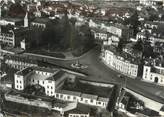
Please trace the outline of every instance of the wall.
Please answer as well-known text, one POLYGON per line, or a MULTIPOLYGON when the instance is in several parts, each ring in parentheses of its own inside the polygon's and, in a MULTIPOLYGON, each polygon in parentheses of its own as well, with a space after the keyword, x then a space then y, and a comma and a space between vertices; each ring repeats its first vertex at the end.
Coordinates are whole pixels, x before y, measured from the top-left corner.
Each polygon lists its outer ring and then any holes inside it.
POLYGON ((143 101, 146 107, 158 112, 159 112, 161 108, 163 105, 162 103, 157 102, 142 95, 131 90, 126 88, 125 90, 130 93, 137 97, 138 99, 143 101))

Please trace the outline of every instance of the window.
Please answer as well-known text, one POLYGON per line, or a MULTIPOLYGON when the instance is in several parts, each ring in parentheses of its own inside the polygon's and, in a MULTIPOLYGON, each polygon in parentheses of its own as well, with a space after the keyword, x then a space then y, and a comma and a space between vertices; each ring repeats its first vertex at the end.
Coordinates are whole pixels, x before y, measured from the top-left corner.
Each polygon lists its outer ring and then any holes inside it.
POLYGON ((85 100, 85 103, 88 103, 88 100, 85 100))
POLYGON ((46 87, 49 88, 49 86, 46 87))
POLYGON ((59 94, 56 94, 57 99, 59 96, 59 94))
POLYGON ((52 90, 51 93, 52 94, 53 94, 52 90))
POLYGON ((53 89, 52 85, 51 88, 52 89, 53 89))
POLYGON ((76 97, 73 97, 74 100, 76 100, 76 97))
POLYGON ((22 89, 22 86, 20 86, 20 89, 22 89))
POLYGON ((34 83, 34 78, 33 81, 34 83))
POLYGON ((18 84, 18 79, 17 82, 18 84))
POLYGON ((93 103, 93 100, 91 98, 90 102, 93 103))
POLYGON ((43 83, 44 85, 44 80, 43 83))
POLYGON ((70 96, 67 96, 67 99, 70 99, 70 96))
POLYGON ((60 98, 63 98, 63 95, 61 93, 60 98))
POLYGON ((83 98, 81 98, 81 101, 83 101, 83 98))
POLYGON ((49 92, 50 91, 47 91, 47 95, 49 92))

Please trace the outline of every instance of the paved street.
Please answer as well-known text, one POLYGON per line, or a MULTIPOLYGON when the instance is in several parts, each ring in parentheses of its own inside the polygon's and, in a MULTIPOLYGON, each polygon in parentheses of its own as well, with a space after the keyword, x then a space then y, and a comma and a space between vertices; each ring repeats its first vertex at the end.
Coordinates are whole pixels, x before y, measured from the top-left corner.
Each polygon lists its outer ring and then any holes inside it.
MULTIPOLYGON (((78 59, 68 60, 48 60, 48 62, 54 64, 65 67, 70 69, 71 64, 77 62, 75 61, 79 60, 79 62, 83 64, 88 65, 88 68, 83 70, 79 70, 81 71, 88 74, 90 76, 86 78, 89 80, 91 80, 105 82, 122 84, 126 81, 125 80, 124 78, 119 78, 118 75, 119 73, 111 69, 105 65, 104 64, 99 58, 100 52, 100 48, 96 47, 98 48, 92 50, 83 56, 78 59)), ((164 103, 164 99, 161 98, 164 93, 164 87, 159 86, 154 84, 152 84, 137 80, 129 78, 127 78, 127 87, 130 88, 130 89, 142 94, 143 95, 155 100, 161 103, 164 103)))

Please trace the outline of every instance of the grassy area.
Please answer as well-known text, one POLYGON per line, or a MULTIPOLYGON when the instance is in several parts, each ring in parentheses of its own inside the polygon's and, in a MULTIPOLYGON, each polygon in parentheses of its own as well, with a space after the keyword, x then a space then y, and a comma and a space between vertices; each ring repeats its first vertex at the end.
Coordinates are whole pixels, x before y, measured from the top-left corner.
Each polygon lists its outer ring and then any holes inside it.
POLYGON ((109 97, 112 91, 112 88, 104 87, 97 86, 91 85, 87 83, 83 83, 79 81, 76 81, 76 82, 72 84, 73 83, 68 83, 66 82, 63 87, 64 90, 67 90, 80 92, 88 94, 97 95, 101 97, 109 97))
POLYGON ((52 114, 52 112, 50 110, 42 108, 40 108, 28 105, 20 104, 14 102, 4 101, 3 108, 3 110, 8 112, 11 113, 20 115, 24 115, 24 113, 27 113, 31 115, 38 115, 40 117, 45 117, 52 114))

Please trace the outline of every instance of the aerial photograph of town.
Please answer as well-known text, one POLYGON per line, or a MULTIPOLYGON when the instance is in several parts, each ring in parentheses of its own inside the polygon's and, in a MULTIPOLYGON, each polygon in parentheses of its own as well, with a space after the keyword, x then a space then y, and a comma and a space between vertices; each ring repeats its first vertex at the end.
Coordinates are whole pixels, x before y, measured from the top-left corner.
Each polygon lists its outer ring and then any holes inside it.
POLYGON ((164 0, 0 0, 0 117, 164 117, 164 0))

